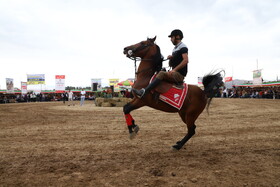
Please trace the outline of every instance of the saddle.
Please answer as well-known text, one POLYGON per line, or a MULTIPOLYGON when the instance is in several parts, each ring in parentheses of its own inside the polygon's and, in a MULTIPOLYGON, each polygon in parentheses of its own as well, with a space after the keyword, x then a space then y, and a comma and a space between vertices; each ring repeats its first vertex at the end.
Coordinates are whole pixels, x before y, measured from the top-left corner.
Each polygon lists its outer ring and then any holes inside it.
MULTIPOLYGON (((188 89, 188 85, 186 83, 182 83, 176 84, 164 81, 161 81, 161 82, 157 87, 152 90, 153 97, 156 102, 157 102, 160 100, 180 110, 183 104, 187 94, 188 89)), ((150 80, 152 81, 155 76, 150 80)))
POLYGON ((177 88, 178 89, 184 89, 184 84, 183 82, 177 83, 177 84, 164 81, 160 81, 162 82, 153 90, 160 94, 166 93, 167 92, 173 87, 177 88))
MULTIPOLYGON (((162 94, 167 92, 173 87, 177 88, 178 89, 184 89, 184 82, 179 82, 175 83, 173 82, 161 81, 159 85, 155 86, 157 87, 152 90, 160 94, 162 94)), ((152 82, 152 80, 154 80, 156 76, 156 74, 151 78, 150 82, 152 82)))

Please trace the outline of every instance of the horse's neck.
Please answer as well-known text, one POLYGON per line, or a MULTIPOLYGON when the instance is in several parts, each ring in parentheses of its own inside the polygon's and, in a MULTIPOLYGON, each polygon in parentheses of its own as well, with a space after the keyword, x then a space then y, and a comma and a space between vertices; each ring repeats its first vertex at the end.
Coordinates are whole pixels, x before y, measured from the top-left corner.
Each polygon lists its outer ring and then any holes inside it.
POLYGON ((155 71, 153 66, 153 62, 146 60, 148 61, 141 61, 141 62, 138 68, 136 80, 134 87, 137 88, 142 88, 147 86, 148 85, 151 78, 154 75, 155 71))

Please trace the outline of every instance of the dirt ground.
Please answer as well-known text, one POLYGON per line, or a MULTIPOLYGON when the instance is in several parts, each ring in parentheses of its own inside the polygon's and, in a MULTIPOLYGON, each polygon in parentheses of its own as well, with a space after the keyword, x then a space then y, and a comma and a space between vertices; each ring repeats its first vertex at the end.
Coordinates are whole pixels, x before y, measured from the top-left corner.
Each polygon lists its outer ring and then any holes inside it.
POLYGON ((0 105, 0 186, 119 186, 172 186, 176 187, 191 186, 280 186, 280 100, 250 99, 214 99, 208 116, 205 110, 197 121, 196 135, 178 152, 171 151, 171 146, 185 135, 187 128, 176 113, 166 113, 146 107, 136 110, 131 113, 140 127, 139 135, 133 140, 129 140, 124 118, 121 108, 106 108, 96 107, 92 102, 87 101, 85 106, 81 107, 77 104, 73 106, 66 106, 62 102, 48 103, 32 103, 4 104, 0 105))

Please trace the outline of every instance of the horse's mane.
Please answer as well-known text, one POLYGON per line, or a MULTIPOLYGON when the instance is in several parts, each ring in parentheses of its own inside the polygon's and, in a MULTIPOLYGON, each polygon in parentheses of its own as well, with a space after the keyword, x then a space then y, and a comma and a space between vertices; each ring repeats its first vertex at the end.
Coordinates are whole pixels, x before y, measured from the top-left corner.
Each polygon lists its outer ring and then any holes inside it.
POLYGON ((154 69, 155 68, 154 70, 157 72, 159 72, 162 68, 163 57, 161 53, 160 48, 159 46, 155 44, 157 48, 157 52, 156 53, 153 57, 153 61, 155 61, 155 65, 154 69))

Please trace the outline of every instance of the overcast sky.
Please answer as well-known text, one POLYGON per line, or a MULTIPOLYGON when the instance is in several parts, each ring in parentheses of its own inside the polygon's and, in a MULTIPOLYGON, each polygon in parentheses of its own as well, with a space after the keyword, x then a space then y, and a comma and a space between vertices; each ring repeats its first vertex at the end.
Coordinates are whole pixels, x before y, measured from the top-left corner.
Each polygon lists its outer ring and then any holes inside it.
MULTIPOLYGON (((26 74, 45 74, 46 80, 46 88, 54 87, 55 82, 54 75, 66 75, 66 85, 77 86, 90 86, 91 78, 118 78, 122 80, 134 77, 134 63, 123 55, 123 48, 129 45, 137 43, 149 37, 157 36, 156 43, 160 46, 163 56, 167 57, 172 52, 173 46, 168 36, 173 29, 181 29, 185 35, 183 42, 189 47, 189 72, 185 82, 196 84, 198 76, 202 76, 212 70, 221 68, 226 70, 226 76, 231 76, 235 79, 243 79, 252 80, 252 71, 256 69, 258 60, 258 68, 263 69, 263 80, 275 80, 280 74, 280 1, 276 0, 146 0, 109 0, 105 1, 85 0, 0 0, 0 89, 6 89, 5 78, 13 78, 16 87, 20 87, 20 82, 27 79, 26 74)), ((168 66, 166 61, 163 66, 168 66)))

